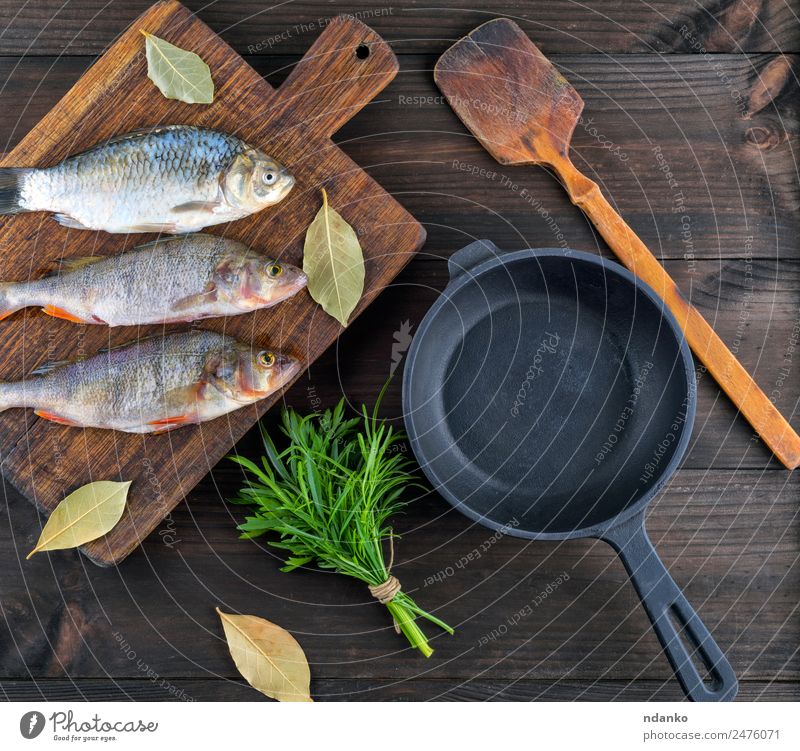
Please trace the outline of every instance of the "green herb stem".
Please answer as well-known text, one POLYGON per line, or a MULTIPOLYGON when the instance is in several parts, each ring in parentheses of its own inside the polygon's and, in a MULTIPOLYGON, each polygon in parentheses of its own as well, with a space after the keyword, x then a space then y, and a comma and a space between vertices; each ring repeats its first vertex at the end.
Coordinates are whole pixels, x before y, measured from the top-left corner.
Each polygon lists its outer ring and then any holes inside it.
MULTIPOLYGON (((284 572, 311 564, 361 580, 368 586, 379 586, 388 580, 391 574, 384 557, 385 543, 394 544, 389 519, 407 504, 401 497, 409 488, 420 487, 410 472, 410 463, 398 449, 402 434, 376 415, 385 390, 385 385, 372 412, 363 407, 359 418, 344 419, 344 399, 332 410, 302 417, 289 408, 282 413, 282 431, 289 445, 280 451, 262 425, 264 455, 259 464, 240 456, 230 457, 246 470, 247 482, 233 502, 249 506, 252 512, 238 528, 245 539, 270 533, 269 545, 286 551, 284 572)), ((417 620, 422 617, 452 635, 453 629, 438 618, 420 608, 406 592, 400 590, 386 605, 396 624, 412 646, 428 657, 433 651, 417 620)))

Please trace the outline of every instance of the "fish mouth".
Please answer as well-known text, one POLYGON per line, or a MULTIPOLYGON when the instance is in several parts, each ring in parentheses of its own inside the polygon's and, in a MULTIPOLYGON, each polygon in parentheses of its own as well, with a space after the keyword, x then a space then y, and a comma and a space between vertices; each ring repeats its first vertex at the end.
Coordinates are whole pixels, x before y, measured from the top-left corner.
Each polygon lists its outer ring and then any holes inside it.
POLYGON ((281 354, 278 357, 279 374, 277 379, 279 383, 279 388, 286 384, 299 373, 301 369, 301 365, 300 361, 292 357, 281 354))
POLYGON ((298 269, 294 277, 287 283, 287 289, 292 296, 307 286, 308 282, 308 277, 304 272, 298 269))
POLYGON ((277 285, 273 284, 265 288, 257 289, 247 288, 245 296, 248 303, 246 310, 256 309, 260 307, 270 307, 288 299, 292 297, 308 285, 308 278, 305 273, 298 269, 293 274, 284 276, 277 285))
POLYGON ((297 360, 284 355, 278 355, 278 361, 276 364, 277 370, 274 380, 271 381, 269 389, 261 394, 261 398, 274 393, 280 390, 289 384, 300 371, 301 367, 301 363, 297 360))
POLYGON ((301 371, 301 365, 300 361, 292 357, 286 355, 280 354, 277 361, 278 372, 277 372, 274 385, 270 388, 270 393, 278 390, 284 387, 293 380, 296 375, 301 371))
POLYGON ((267 302, 267 307, 289 299, 294 296, 307 286, 308 278, 303 272, 299 272, 297 277, 287 280, 275 290, 275 294, 267 302))
POLYGON ((280 181, 282 185, 280 196, 283 198, 290 192, 296 183, 296 179, 294 177, 285 167, 281 167, 280 174, 280 181))

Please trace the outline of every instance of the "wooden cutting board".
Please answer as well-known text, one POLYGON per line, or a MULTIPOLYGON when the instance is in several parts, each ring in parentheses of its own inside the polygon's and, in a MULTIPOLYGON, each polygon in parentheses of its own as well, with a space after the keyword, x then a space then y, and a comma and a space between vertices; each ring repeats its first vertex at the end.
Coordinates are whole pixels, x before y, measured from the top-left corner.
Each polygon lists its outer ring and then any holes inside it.
MULTIPOLYGON (((275 90, 210 29, 178 2, 161 2, 137 19, 33 130, 2 161, 2 166, 49 166, 108 137, 144 126, 181 123, 211 127, 236 135, 276 157, 292 171, 298 183, 284 202, 246 219, 208 229, 276 254, 283 261, 301 265, 304 233, 321 204, 320 187, 326 187, 330 202, 358 232, 367 262, 365 294, 353 316, 358 315, 397 274, 425 241, 422 226, 332 142, 330 137, 393 80, 399 65, 388 45, 364 24, 346 15, 332 20, 280 88, 275 90), (212 105, 190 105, 165 99, 147 77, 142 29, 199 54, 209 65, 217 89, 212 105)), ((0 457, 3 474, 44 512, 49 512, 69 492, 90 481, 104 479, 133 480, 126 514, 110 534, 82 548, 92 561, 105 566, 120 562, 148 535, 270 406, 280 399, 280 394, 210 422, 157 436, 139 436, 110 431, 64 427, 37 418, 31 410, 12 409, 0 414, 0 457)), ((41 363, 73 357, 164 330, 161 326, 117 329, 69 324, 29 308, 0 323, 0 380, 20 380, 41 363)), ((154 238, 147 235, 127 236, 62 228, 46 213, 36 213, 0 218, 0 280, 22 280, 34 276, 61 257, 112 254, 154 238)), ((203 322, 202 326, 292 353, 309 366, 343 332, 339 324, 325 313, 304 292, 274 308, 247 315, 203 322)))

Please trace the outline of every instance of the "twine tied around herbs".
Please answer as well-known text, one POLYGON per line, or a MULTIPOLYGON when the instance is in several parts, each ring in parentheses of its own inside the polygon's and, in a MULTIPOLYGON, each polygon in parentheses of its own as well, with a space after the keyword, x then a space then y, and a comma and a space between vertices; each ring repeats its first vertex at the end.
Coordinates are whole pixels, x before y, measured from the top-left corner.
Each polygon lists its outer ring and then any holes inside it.
POLYGON ((379 585, 369 585, 369 589, 372 596, 382 604, 386 605, 394 598, 401 589, 401 585, 398 579, 390 574, 386 581, 379 585))
MULTIPOLYGON (((368 589, 373 597, 378 600, 381 604, 386 605, 394 599, 401 589, 401 584, 399 580, 391 574, 391 570, 394 558, 393 535, 390 531, 389 539, 390 543, 390 559, 387 568, 388 577, 383 583, 376 585, 368 585, 368 589)), ((399 634, 401 629, 395 619, 394 624, 395 631, 399 634)))

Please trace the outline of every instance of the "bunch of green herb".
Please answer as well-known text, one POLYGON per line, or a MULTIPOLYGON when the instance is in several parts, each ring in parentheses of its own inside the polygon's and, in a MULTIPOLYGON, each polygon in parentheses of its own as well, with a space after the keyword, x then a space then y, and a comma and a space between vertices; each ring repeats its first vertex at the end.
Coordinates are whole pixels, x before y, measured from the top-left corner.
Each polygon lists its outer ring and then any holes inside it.
POLYGON ((433 651, 415 619, 425 618, 451 634, 453 630, 439 619, 420 608, 391 575, 391 559, 387 566, 384 550, 394 544, 389 519, 409 502, 402 499, 408 488, 419 487, 400 448, 404 435, 376 416, 385 387, 370 415, 364 405, 358 418, 345 419, 344 399, 332 410, 300 417, 292 408, 282 412, 282 431, 289 443, 280 451, 262 424, 264 454, 260 465, 240 456, 230 457, 248 471, 247 482, 233 502, 250 506, 254 512, 238 528, 247 539, 270 533, 276 536, 267 543, 286 552, 284 572, 311 564, 365 581, 373 595, 387 606, 398 630, 427 657, 433 651))

